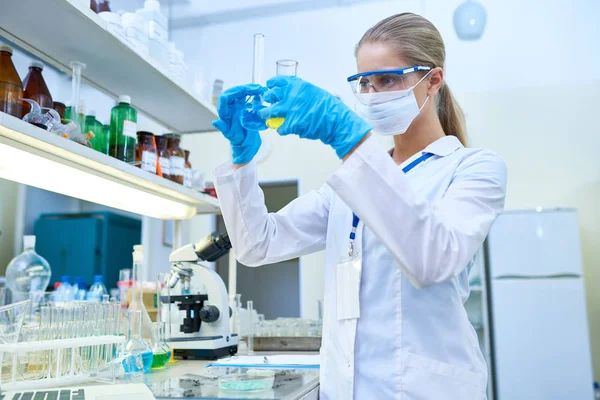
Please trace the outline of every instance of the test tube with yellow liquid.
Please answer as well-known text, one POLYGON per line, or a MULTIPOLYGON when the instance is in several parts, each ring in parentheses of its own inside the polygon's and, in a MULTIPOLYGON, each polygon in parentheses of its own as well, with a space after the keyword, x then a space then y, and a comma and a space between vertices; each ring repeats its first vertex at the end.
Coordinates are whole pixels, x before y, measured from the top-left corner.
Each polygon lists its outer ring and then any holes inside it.
MULTIPOLYGON (((294 60, 288 59, 285 59, 276 61, 276 72, 277 76, 297 76, 297 72, 298 62, 294 60)), ((282 126, 286 118, 271 118, 266 121, 266 125, 271 129, 275 130, 282 126)))

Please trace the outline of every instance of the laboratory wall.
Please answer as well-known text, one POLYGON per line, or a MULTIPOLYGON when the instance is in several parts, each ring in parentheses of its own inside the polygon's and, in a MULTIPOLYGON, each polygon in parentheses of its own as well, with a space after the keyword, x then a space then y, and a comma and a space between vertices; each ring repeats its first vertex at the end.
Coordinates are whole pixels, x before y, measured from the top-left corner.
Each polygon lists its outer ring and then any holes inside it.
POLYGON ((6 268, 8 264, 13 257, 14 237, 13 231, 14 232, 16 220, 15 218, 16 212, 17 198, 18 184, 11 181, 0 179, 0 276, 3 276, 6 268))
MULTIPOLYGON (((354 47, 365 30, 379 20, 394 13, 409 11, 423 14, 437 26, 445 40, 447 53, 446 77, 449 85, 466 110, 471 145, 492 148, 507 161, 509 177, 506 205, 508 209, 543 207, 577 207, 579 211, 591 337, 596 380, 600 380, 600 294, 597 289, 600 279, 599 221, 600 187, 600 160, 597 156, 600 134, 595 116, 600 105, 597 95, 600 89, 600 53, 596 51, 600 34, 597 18, 600 13, 600 2, 592 0, 528 2, 517 0, 482 0, 488 12, 488 21, 484 37, 478 42, 459 42, 452 25, 452 13, 460 1, 435 0, 419 1, 403 0, 379 2, 301 12, 215 25, 174 30, 172 37, 185 52, 189 63, 203 66, 202 77, 209 83, 216 78, 224 79, 226 87, 249 82, 251 77, 252 35, 257 32, 265 34, 266 76, 274 75, 276 59, 291 58, 299 61, 299 76, 320 85, 351 104, 353 98, 344 78, 355 72, 354 47)), ((278 136, 270 131, 266 136, 272 153, 259 167, 260 177, 266 179, 299 178, 301 194, 318 188, 339 164, 331 150, 319 143, 278 136)), ((218 133, 186 137, 185 145, 193 151, 192 164, 207 171, 228 158, 228 144, 218 133)), ((302 314, 311 317, 316 315, 315 299, 322 297, 324 256, 317 254, 302 258, 302 314)), ((202 234, 211 226, 209 218, 197 217, 193 223, 192 236, 202 234)))

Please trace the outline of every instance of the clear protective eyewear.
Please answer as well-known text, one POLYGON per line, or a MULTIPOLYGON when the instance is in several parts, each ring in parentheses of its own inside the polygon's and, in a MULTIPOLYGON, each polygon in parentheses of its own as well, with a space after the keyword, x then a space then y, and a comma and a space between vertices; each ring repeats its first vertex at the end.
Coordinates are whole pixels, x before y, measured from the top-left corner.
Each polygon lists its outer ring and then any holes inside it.
POLYGON ((386 92, 404 90, 411 86, 411 81, 408 77, 408 74, 419 71, 429 71, 433 68, 425 66, 414 66, 401 69, 382 70, 359 73, 348 77, 347 80, 355 94, 363 94, 372 92, 386 92))

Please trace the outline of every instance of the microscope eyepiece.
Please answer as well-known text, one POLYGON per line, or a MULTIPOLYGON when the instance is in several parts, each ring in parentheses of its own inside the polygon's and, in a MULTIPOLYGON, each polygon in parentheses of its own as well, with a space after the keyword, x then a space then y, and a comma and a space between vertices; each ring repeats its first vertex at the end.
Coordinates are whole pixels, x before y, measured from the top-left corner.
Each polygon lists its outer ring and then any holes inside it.
POLYGON ((232 246, 227 233, 220 234, 212 233, 195 244, 194 249, 198 257, 203 261, 213 262, 229 252, 232 246))

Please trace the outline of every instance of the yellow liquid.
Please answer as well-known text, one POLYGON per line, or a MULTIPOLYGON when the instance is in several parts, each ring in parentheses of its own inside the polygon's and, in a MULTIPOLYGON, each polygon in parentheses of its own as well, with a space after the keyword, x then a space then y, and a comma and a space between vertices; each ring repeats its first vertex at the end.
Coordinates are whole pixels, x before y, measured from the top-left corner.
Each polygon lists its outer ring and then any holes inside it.
POLYGON ((275 130, 282 126, 285 120, 285 118, 271 118, 267 120, 266 121, 266 125, 271 129, 275 129, 275 130))

